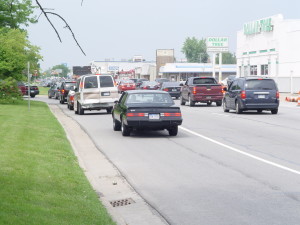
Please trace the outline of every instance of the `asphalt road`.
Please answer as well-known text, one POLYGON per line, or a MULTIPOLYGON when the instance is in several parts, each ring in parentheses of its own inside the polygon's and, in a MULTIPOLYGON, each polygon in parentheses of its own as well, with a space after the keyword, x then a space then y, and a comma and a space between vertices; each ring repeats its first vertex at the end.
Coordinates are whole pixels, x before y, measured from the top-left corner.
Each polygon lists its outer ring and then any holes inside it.
MULTIPOLYGON (((155 208, 162 214, 171 225, 228 224, 232 225, 249 224, 300 224, 300 107, 297 108, 296 103, 288 103, 282 102, 277 115, 273 115, 269 112, 258 113, 254 112, 248 112, 238 115, 233 112, 224 113, 221 107, 201 105, 195 107, 181 106, 184 120, 177 137, 170 137, 166 131, 134 133, 129 137, 123 137, 120 132, 113 131, 111 115, 106 114, 106 111, 96 111, 88 112, 84 115, 77 115, 67 109, 66 104, 61 106, 65 113, 75 119, 89 134, 98 146, 127 179, 134 188, 155 208)), ((59 104, 57 100, 47 100, 51 104, 59 104)), ((37 97, 39 99, 45 101, 45 98, 37 97)))

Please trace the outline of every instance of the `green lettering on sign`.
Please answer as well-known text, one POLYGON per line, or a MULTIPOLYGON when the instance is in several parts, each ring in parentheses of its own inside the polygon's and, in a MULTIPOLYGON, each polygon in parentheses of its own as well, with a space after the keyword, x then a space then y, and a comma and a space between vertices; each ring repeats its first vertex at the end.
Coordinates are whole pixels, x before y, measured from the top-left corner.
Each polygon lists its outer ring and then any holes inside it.
POLYGON ((247 35, 258 34, 264 32, 269 32, 273 31, 272 18, 266 18, 268 19, 263 19, 256 21, 251 22, 244 24, 244 34, 247 35))

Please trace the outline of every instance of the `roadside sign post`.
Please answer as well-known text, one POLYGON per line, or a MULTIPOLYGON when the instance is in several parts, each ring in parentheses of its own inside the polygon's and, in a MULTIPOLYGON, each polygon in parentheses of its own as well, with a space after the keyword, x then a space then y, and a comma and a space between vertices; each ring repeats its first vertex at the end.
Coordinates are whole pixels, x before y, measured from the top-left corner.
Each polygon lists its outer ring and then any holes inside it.
POLYGON ((215 57, 216 53, 219 53, 219 83, 222 79, 222 53, 224 52, 228 52, 228 37, 209 37, 206 39, 207 51, 213 54, 212 64, 213 76, 214 78, 215 76, 215 57))
POLYGON ((27 67, 28 65, 28 72, 27 70, 28 74, 28 94, 27 92, 28 96, 28 111, 30 111, 30 63, 29 61, 27 67))

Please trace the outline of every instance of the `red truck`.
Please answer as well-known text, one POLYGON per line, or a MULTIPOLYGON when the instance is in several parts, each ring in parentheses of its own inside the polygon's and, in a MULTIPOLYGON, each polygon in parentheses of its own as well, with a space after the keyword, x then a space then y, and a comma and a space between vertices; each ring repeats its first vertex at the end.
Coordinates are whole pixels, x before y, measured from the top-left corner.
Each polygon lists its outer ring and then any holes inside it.
POLYGON ((190 106, 194 106, 196 102, 205 103, 208 105, 212 105, 212 102, 215 102, 217 106, 221 106, 222 104, 223 94, 223 90, 222 85, 217 82, 215 78, 211 77, 190 77, 181 88, 181 96, 180 101, 181 105, 185 105, 186 101, 187 103, 188 101, 190 106))

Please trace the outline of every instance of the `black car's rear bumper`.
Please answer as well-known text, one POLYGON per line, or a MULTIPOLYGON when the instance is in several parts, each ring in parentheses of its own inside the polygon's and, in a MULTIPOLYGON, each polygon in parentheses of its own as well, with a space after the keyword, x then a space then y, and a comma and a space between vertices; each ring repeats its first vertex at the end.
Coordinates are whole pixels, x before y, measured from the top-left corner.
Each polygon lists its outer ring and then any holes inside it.
POLYGON ((140 128, 147 128, 162 129, 166 129, 174 126, 178 126, 182 124, 182 120, 168 120, 152 121, 134 120, 128 120, 127 118, 127 124, 129 127, 140 128))

